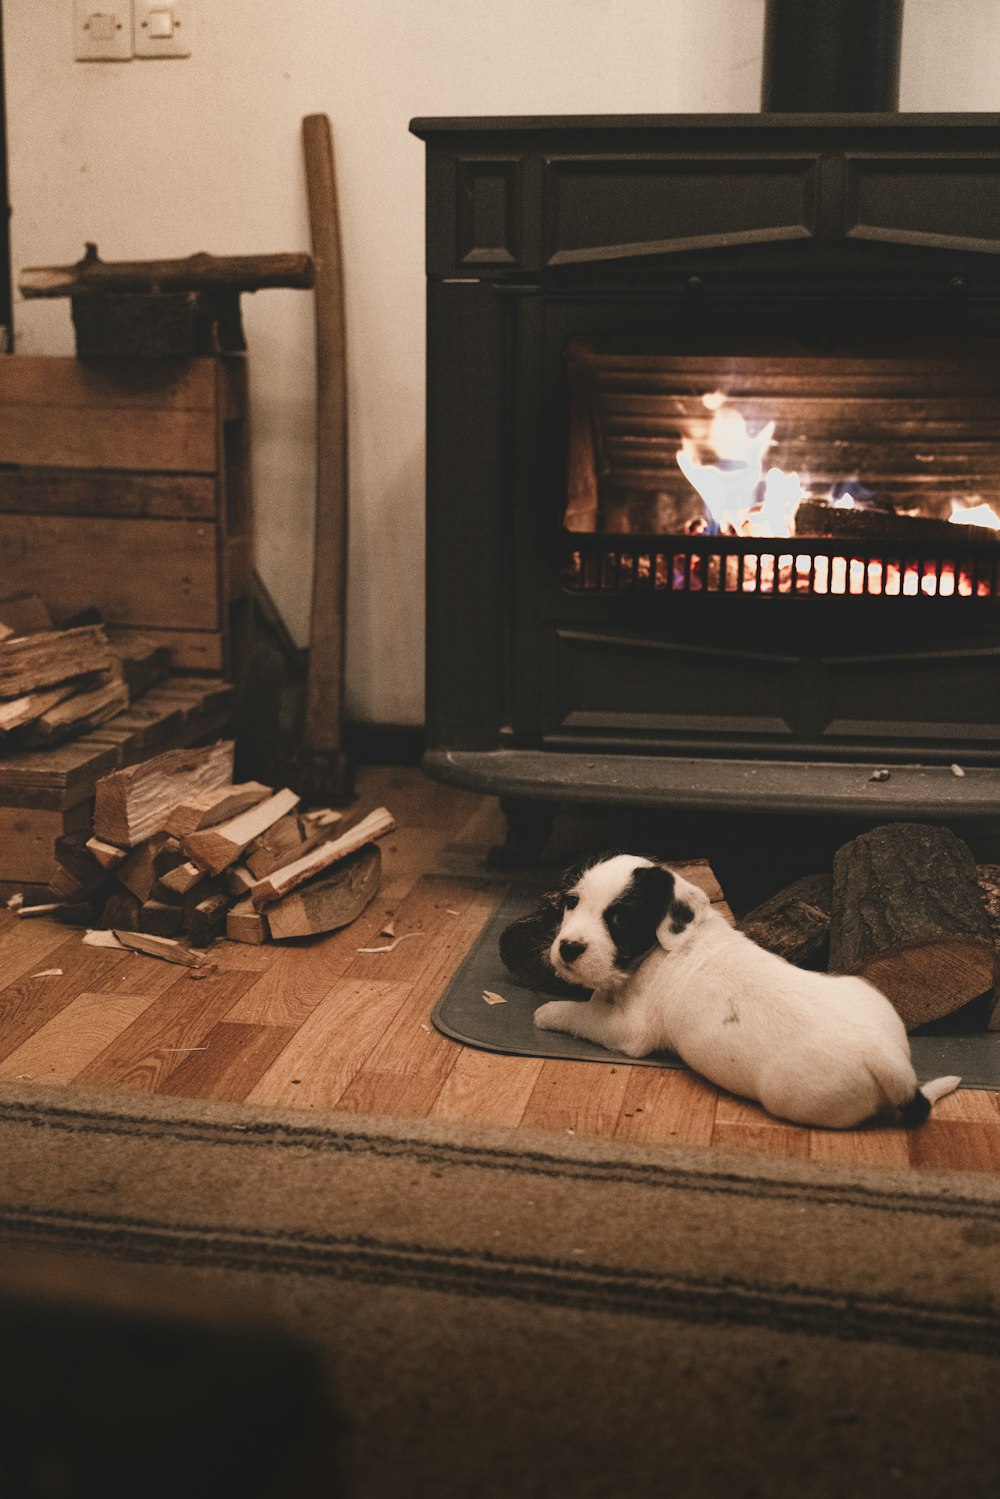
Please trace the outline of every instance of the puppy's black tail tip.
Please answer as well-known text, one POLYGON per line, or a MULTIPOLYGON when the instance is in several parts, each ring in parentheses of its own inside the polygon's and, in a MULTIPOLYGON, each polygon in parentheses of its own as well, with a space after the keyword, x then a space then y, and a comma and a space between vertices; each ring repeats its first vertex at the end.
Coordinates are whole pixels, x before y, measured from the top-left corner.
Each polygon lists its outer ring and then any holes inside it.
POLYGON ((900 1120, 904 1127, 916 1127, 923 1123, 929 1115, 933 1104, 959 1086, 961 1079, 956 1076, 947 1076, 935 1079, 917 1087, 912 1097, 900 1109, 900 1120))
POLYGON ((900 1123, 907 1128, 912 1128, 920 1125, 927 1119, 931 1110, 931 1102, 918 1086, 910 1100, 900 1108, 900 1123))

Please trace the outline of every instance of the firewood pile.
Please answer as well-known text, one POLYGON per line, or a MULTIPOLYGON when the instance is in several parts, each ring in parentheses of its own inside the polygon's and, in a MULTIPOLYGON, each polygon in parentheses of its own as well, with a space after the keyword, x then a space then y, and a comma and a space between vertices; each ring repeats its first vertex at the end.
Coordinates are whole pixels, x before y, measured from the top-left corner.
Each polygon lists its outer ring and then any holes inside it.
POLYGON ((234 742, 220 741, 206 747, 172 750, 111 773, 97 782, 92 833, 60 838, 55 849, 59 868, 50 886, 51 901, 20 906, 21 917, 44 914, 73 925, 111 932, 125 945, 171 957, 170 947, 206 948, 217 936, 248 943, 311 935, 348 924, 375 898, 381 880, 381 856, 376 841, 396 826, 385 807, 358 819, 329 808, 303 811, 293 790, 275 790, 255 781, 233 783, 234 742))
POLYGON ((169 649, 133 640, 131 648, 111 638, 101 623, 81 624, 72 628, 56 629, 42 600, 31 593, 0 601, 0 754, 53 746, 86 733, 125 710, 142 691, 170 669, 169 649))
POLYGON ((745 915, 738 925, 756 942, 799 965, 864 976, 890 998, 909 1030, 963 1013, 962 1029, 1000 1029, 1000 1009, 995 996, 1000 945, 1000 865, 977 863, 967 843, 946 827, 901 823, 880 826, 844 844, 835 854, 832 872, 801 878, 745 915))

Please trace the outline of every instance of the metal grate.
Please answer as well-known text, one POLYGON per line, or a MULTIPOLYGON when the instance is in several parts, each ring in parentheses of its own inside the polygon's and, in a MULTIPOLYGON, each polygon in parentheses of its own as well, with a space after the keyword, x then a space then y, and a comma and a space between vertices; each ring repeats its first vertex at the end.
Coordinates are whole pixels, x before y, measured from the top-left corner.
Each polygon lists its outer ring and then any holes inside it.
POLYGON ((918 552, 848 545, 836 539, 779 540, 709 537, 580 536, 566 539, 561 567, 563 584, 569 592, 589 594, 692 594, 741 596, 908 599, 1000 600, 1000 567, 997 556, 922 555, 918 552))

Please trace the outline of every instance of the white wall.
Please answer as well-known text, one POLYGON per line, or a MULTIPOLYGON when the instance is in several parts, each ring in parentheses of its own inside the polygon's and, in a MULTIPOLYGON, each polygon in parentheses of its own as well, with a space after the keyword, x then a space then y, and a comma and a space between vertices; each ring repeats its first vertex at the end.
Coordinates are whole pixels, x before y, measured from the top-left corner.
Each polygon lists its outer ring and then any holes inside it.
MULTIPOLYGON (((309 247, 300 139, 301 117, 321 110, 331 118, 337 161, 348 309, 351 526, 347 711, 370 723, 420 723, 422 716, 423 594, 423 147, 406 129, 414 115, 723 111, 758 109, 764 0, 390 0, 195 0, 194 54, 189 59, 82 65, 71 60, 71 0, 3 0, 13 267, 74 261, 90 239, 107 259, 298 250, 309 247)), ((258 566, 297 639, 308 639, 313 487, 313 325, 310 293, 274 290, 242 298, 250 364, 258 566)), ((901 106, 910 109, 1000 109, 1000 7, 992 0, 907 0, 901 106)), ((15 302, 15 345, 21 353, 70 353, 73 345, 68 303, 15 302)))

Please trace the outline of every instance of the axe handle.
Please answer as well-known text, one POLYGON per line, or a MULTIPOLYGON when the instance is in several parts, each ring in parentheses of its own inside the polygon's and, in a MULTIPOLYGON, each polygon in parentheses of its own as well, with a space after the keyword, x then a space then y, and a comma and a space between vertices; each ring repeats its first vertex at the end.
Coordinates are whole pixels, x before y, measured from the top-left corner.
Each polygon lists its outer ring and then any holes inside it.
POLYGON ((315 542, 304 749, 305 755, 338 753, 341 749, 345 645, 347 548, 347 443, 346 354, 343 281, 334 160, 330 121, 324 113, 303 118, 303 144, 315 287, 314 293, 317 383, 315 542))

